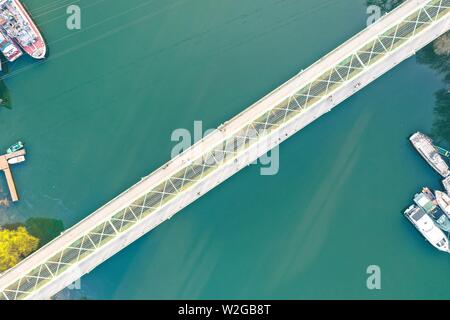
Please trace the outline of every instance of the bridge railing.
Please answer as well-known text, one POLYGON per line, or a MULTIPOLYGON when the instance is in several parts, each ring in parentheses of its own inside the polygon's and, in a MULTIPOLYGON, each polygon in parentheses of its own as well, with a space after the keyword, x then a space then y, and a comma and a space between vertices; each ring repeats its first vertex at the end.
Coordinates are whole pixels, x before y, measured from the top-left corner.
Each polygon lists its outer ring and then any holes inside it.
POLYGON ((343 85, 377 63, 382 63, 382 58, 394 51, 437 20, 448 17, 450 6, 450 0, 430 0, 426 4, 363 44, 355 51, 329 68, 279 103, 233 132, 227 134, 223 141, 211 147, 200 156, 190 161, 167 179, 135 199, 126 207, 116 212, 112 212, 108 218, 77 238, 68 246, 61 248, 45 261, 0 290, 0 299, 25 299, 29 294, 52 281, 65 272, 69 271, 85 258, 96 253, 98 249, 133 227, 146 217, 156 212, 168 204, 173 199, 207 177, 225 164, 235 160, 237 156, 295 118, 327 97, 343 85))

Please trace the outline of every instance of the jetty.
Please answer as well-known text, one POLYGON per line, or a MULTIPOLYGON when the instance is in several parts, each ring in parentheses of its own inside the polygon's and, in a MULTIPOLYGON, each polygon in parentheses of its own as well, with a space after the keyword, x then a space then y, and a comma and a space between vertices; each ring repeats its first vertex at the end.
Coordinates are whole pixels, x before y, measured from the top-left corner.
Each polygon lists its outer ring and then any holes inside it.
POLYGON ((4 172, 9 190, 11 198, 13 202, 18 202, 19 198, 18 194, 10 167, 11 165, 8 161, 8 160, 19 157, 24 156, 26 153, 25 149, 23 149, 18 151, 0 156, 0 169, 4 172))

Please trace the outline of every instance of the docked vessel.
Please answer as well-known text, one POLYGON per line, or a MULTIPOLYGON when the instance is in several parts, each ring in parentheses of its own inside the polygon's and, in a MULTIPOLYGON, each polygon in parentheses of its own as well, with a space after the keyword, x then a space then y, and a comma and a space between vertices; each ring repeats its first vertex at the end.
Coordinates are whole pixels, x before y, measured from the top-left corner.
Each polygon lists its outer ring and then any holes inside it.
POLYGON ((422 133, 418 132, 410 136, 410 140, 415 148, 434 170, 438 172, 441 176, 446 177, 450 175, 450 171, 448 166, 439 153, 437 149, 433 144, 431 139, 427 136, 422 133))
POLYGON ((442 183, 448 195, 450 195, 450 176, 448 177, 442 181, 442 183))
POLYGON ((448 239, 442 230, 436 227, 432 219, 420 208, 412 204, 404 213, 405 217, 411 222, 420 233, 424 236, 427 241, 437 249, 444 252, 449 252, 449 246, 448 239))
POLYGON ((441 147, 437 146, 436 147, 437 149, 440 154, 445 157, 450 158, 450 151, 447 150, 441 147))
POLYGON ((15 40, 25 52, 35 59, 43 59, 46 54, 46 46, 43 37, 19 0, 0 0, 0 26, 7 34, 10 38, 15 40))
POLYGON ((0 49, 8 61, 12 62, 14 61, 21 56, 22 56, 22 52, 18 46, 12 41, 2 29, 0 29, 0 49))
POLYGON ((13 158, 7 160, 8 164, 16 164, 26 161, 25 156, 20 156, 16 157, 13 158))
POLYGON ((450 216, 450 196, 443 192, 439 191, 435 191, 436 196, 436 200, 439 206, 445 213, 449 218, 450 216))
POLYGON ((426 212, 433 220, 438 227, 446 232, 450 232, 450 221, 447 216, 439 206, 432 192, 427 188, 423 188, 422 192, 416 194, 413 199, 416 205, 426 212))
POLYGON ((18 142, 12 145, 8 148, 6 152, 9 154, 20 150, 24 148, 24 146, 23 142, 19 141, 18 142))

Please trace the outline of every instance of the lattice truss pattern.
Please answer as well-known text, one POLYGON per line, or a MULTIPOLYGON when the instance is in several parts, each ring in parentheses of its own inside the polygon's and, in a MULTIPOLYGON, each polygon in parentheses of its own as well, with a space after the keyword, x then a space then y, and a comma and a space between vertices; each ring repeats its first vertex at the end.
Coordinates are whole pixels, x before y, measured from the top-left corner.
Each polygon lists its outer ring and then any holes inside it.
POLYGON ((449 12, 450 0, 432 0, 425 7, 421 8, 399 23, 362 47, 353 54, 328 70, 287 99, 244 127, 232 136, 203 154, 200 158, 188 164, 168 179, 160 184, 119 212, 114 214, 107 220, 96 226, 88 233, 81 236, 69 246, 64 248, 46 261, 10 285, 0 293, 0 299, 19 299, 24 298, 30 293, 53 279, 91 254, 95 254, 96 250, 168 203, 181 192, 188 189, 205 178, 212 172, 226 163, 235 159, 242 152, 275 130, 317 103, 339 87, 356 76, 388 53, 396 49, 406 41, 420 32, 435 21, 441 19, 449 12))

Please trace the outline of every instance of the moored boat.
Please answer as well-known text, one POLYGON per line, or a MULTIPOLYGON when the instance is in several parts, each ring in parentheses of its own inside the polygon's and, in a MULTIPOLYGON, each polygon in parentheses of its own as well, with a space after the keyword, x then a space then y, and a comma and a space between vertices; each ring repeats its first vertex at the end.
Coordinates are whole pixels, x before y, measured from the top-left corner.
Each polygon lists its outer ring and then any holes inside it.
POLYGON ((16 164, 26 161, 25 156, 17 156, 19 157, 15 157, 10 159, 9 158, 7 162, 10 164, 16 164))
POLYGON ((438 205, 433 193, 429 189, 429 188, 424 187, 421 193, 417 193, 414 197, 414 201, 416 205, 426 212, 433 220, 438 227, 446 232, 450 232, 450 221, 446 214, 441 209, 438 205))
POLYGON ((439 206, 445 213, 449 218, 450 216, 450 196, 443 192, 439 191, 435 191, 436 196, 436 200, 439 206))
POLYGON ((46 54, 46 44, 40 32, 32 20, 19 0, 0 0, 0 25, 10 38, 15 39, 22 49, 33 58, 38 59, 43 59, 46 54))
POLYGON ((24 146, 23 142, 19 141, 18 142, 12 145, 8 148, 6 152, 9 154, 20 150, 24 148, 24 146))
POLYGON ((22 57, 22 52, 18 46, 10 39, 4 31, 0 28, 0 49, 5 57, 8 61, 12 62, 19 58, 21 55, 22 57))
POLYGON ((449 242, 443 231, 436 226, 433 221, 424 210, 412 204, 404 213, 405 217, 411 222, 420 233, 424 236, 427 241, 437 249, 444 252, 449 252, 449 242))
POLYGON ((439 153, 437 149, 433 144, 431 139, 427 136, 419 132, 417 132, 411 136, 410 139, 411 142, 415 148, 419 153, 427 162, 432 168, 445 178, 450 175, 450 171, 448 166, 439 153))

